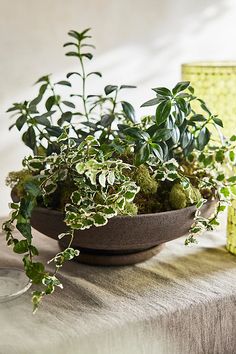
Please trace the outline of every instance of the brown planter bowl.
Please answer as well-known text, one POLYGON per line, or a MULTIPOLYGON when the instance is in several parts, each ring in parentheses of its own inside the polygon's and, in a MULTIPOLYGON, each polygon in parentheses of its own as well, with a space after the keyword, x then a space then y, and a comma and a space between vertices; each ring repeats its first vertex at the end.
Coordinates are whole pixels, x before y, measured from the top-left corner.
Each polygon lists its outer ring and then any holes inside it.
MULTIPOLYGON (((92 227, 89 229, 75 232, 75 237, 72 246, 80 250, 80 254, 77 260, 82 263, 97 265, 126 265, 141 262, 152 257, 159 252, 164 243, 178 238, 187 234, 192 224, 195 210, 194 205, 183 209, 152 214, 143 214, 135 216, 118 216, 111 219, 105 226, 99 227, 92 227)), ((65 232, 67 228, 63 220, 63 213, 61 212, 44 208, 36 208, 33 212, 31 220, 31 224, 33 228, 46 235, 57 240, 60 233, 65 232)), ((202 216, 209 217, 213 212, 217 201, 209 201, 202 207, 202 216)), ((60 247, 66 248, 68 241, 66 237, 59 241, 60 247)))

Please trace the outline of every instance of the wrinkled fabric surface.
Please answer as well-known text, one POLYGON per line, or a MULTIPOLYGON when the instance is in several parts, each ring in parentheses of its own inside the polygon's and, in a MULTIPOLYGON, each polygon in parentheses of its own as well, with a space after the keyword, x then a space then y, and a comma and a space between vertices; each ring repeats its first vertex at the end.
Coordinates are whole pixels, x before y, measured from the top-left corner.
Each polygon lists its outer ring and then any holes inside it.
MULTIPOLYGON (((30 354, 39 353, 58 354, 62 353, 71 354, 140 354, 228 354, 236 353, 236 257, 228 253, 225 248, 225 222, 219 230, 200 236, 198 245, 188 247, 184 246, 184 237, 167 244, 161 253, 150 260, 134 266, 106 268, 82 265, 74 262, 68 263, 59 276, 64 285, 64 290, 58 289, 53 295, 46 298, 36 315, 32 315, 31 291, 12 301, 0 304, 0 354, 30 354)), ((42 260, 49 260, 59 249, 56 241, 34 231, 35 243, 39 248, 42 260)), ((8 266, 21 267, 21 257, 12 253, 5 245, 4 235, 0 234, 0 266, 4 267, 8 266)))

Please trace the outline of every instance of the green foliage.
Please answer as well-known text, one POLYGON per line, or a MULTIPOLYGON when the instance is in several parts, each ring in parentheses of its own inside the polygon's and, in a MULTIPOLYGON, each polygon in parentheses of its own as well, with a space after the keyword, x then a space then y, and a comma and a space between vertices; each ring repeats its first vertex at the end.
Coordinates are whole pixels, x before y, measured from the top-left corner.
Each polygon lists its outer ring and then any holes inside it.
MULTIPOLYGON (((44 286, 44 290, 34 292, 33 296, 34 312, 43 297, 54 292, 55 288, 62 286, 56 275, 63 263, 78 256, 79 252, 71 247, 74 231, 78 229, 83 230, 94 226, 98 227, 106 224, 110 218, 118 214, 131 215, 137 213, 137 208, 132 202, 139 189, 135 182, 131 180, 126 172, 132 167, 121 160, 108 158, 100 149, 100 143, 92 136, 87 136, 85 140, 78 145, 69 137, 66 128, 56 142, 67 141, 61 148, 60 153, 47 156, 30 156, 24 159, 24 167, 28 169, 20 173, 11 173, 8 179, 8 183, 13 186, 19 183, 19 177, 23 177, 20 188, 24 188, 24 193, 18 203, 12 203, 13 212, 10 219, 3 225, 8 245, 12 245, 15 253, 22 254, 26 274, 31 279, 32 283, 44 286), (68 247, 64 251, 57 254, 52 260, 55 264, 55 272, 50 275, 45 269, 44 265, 39 262, 34 262, 34 256, 38 256, 38 250, 32 244, 32 237, 30 221, 31 214, 39 199, 43 199, 43 205, 48 206, 48 197, 56 193, 59 185, 67 180, 73 182, 73 189, 70 195, 70 200, 65 206, 65 221, 70 231, 66 234, 70 239, 68 247), (14 238, 12 231, 17 228, 25 239, 21 240, 14 238), (34 173, 34 178, 29 180, 24 176, 32 176, 34 173)), ((60 238, 66 235, 58 235, 60 238)))
POLYGON ((64 263, 78 256, 79 252, 72 247, 75 230, 83 230, 94 226, 99 227, 104 225, 115 215, 132 215, 177 209, 196 204, 196 213, 187 243, 194 242, 196 235, 205 230, 210 230, 218 223, 217 216, 231 201, 236 194, 236 178, 233 173, 236 157, 236 135, 227 140, 219 133, 220 140, 212 139, 212 127, 219 131, 223 125, 220 118, 212 114, 204 101, 194 95, 194 91, 189 82, 178 82, 173 89, 162 87, 152 88, 154 96, 140 106, 153 111, 139 119, 132 104, 121 97, 124 90, 136 87, 131 85, 106 85, 103 93, 87 93, 87 83, 90 78, 103 76, 99 71, 87 72, 85 63, 93 58, 91 51, 94 47, 88 41, 91 37, 88 29, 81 32, 69 31, 70 41, 64 45, 68 50, 65 55, 76 59, 79 65, 78 71, 70 72, 62 80, 55 82, 50 75, 44 75, 37 80, 38 91, 36 97, 19 103, 15 103, 7 110, 13 115, 14 121, 10 128, 15 127, 21 133, 24 144, 31 149, 32 155, 25 157, 22 171, 10 173, 6 182, 12 189, 13 202, 10 206, 12 210, 11 216, 3 225, 8 246, 12 247, 14 252, 22 255, 26 274, 38 288, 33 294, 33 304, 35 312, 42 298, 63 286, 56 275, 64 263), (65 222, 68 227, 68 232, 57 236, 68 238, 68 247, 50 260, 55 266, 54 272, 49 273, 43 263, 37 261, 38 251, 33 242, 30 220, 32 212, 36 206, 48 207, 65 212, 65 222), (208 199, 216 199, 218 203, 214 215, 207 219, 201 217, 201 208, 208 199), (80 90, 75 93, 73 86, 75 80, 79 80, 80 90), (15 228, 21 233, 21 238, 17 239, 14 232, 15 228), (62 98, 62 87, 65 91, 62 98))

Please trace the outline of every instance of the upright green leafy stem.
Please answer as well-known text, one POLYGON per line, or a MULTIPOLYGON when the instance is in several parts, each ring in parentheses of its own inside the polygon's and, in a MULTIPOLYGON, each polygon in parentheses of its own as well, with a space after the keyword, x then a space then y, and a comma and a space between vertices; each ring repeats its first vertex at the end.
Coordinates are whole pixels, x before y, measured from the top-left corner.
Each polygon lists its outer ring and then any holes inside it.
POLYGON ((76 42, 68 42, 64 44, 64 47, 70 46, 76 47, 77 51, 71 51, 66 53, 67 56, 70 56, 77 57, 79 60, 82 72, 81 74, 77 72, 66 74, 68 79, 71 75, 75 74, 80 76, 82 80, 82 93, 81 97, 83 102, 84 112, 85 118, 86 116, 87 121, 89 121, 89 117, 87 105, 86 84, 86 78, 92 74, 96 75, 101 76, 101 74, 97 72, 92 72, 87 75, 85 71, 84 62, 84 58, 86 58, 90 60, 94 57, 93 56, 92 54, 88 52, 82 52, 83 47, 93 47, 93 45, 84 42, 87 38, 91 38, 91 36, 87 35, 87 32, 91 29, 87 29, 80 33, 79 33, 75 31, 71 31, 68 33, 72 38, 76 40, 76 42))

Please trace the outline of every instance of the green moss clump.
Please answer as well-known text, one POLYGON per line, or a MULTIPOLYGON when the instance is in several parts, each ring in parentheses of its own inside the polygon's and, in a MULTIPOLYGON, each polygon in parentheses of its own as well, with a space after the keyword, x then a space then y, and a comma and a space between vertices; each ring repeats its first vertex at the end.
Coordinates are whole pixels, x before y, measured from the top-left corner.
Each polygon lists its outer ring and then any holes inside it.
POLYGON ((154 194, 157 192, 158 184, 156 180, 150 174, 148 167, 144 165, 141 165, 137 167, 134 173, 133 178, 134 180, 140 188, 140 192, 146 195, 149 194, 154 194))
POLYGON ((135 170, 132 176, 132 178, 140 188, 139 192, 134 199, 134 203, 136 204, 139 214, 153 213, 157 212, 161 210, 161 205, 158 199, 157 190, 159 185, 153 176, 151 176, 150 172, 147 166, 143 165, 139 165, 135 170))
POLYGON ((124 208, 120 214, 121 215, 137 215, 138 211, 138 209, 137 205, 133 202, 128 202, 126 203, 124 208))
POLYGON ((198 189, 192 186, 191 185, 188 189, 184 189, 182 185, 180 183, 176 183, 172 188, 170 192, 169 199, 170 204, 173 209, 181 209, 186 207, 197 202, 201 199, 201 195, 198 189))
POLYGON ((29 170, 21 170, 19 171, 14 171, 9 173, 6 179, 6 185, 10 187, 12 190, 12 196, 17 200, 24 196, 25 194, 24 184, 29 181, 32 180, 33 177, 29 170))

